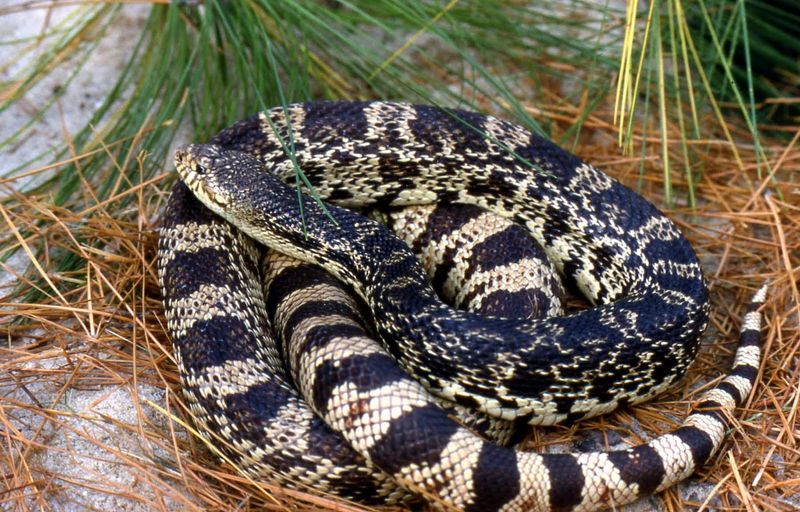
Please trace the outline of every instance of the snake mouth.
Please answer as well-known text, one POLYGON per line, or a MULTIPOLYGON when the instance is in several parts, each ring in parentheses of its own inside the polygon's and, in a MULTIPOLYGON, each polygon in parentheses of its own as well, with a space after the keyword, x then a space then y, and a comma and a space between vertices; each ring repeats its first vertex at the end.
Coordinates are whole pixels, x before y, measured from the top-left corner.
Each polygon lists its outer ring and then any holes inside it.
POLYGON ((199 166, 192 152, 192 145, 178 147, 174 154, 174 164, 179 175, 184 182, 191 190, 196 191, 200 186, 200 176, 204 174, 205 169, 199 166))
POLYGON ((179 175, 182 180, 194 194, 198 198, 210 208, 225 208, 230 202, 229 197, 214 186, 214 167, 221 154, 218 148, 212 145, 200 145, 190 144, 177 148, 174 154, 174 164, 179 175))

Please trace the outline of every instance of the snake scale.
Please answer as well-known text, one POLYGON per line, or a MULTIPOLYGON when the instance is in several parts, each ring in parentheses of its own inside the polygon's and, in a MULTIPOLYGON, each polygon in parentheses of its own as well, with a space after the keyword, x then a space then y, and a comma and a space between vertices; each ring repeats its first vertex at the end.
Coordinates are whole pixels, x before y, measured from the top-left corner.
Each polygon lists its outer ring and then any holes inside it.
POLYGON ((706 393, 677 430, 625 451, 538 454, 496 445, 472 433, 435 404, 444 398, 494 419, 533 425, 579 420, 651 398, 679 379, 693 360, 708 317, 707 289, 695 254, 676 226, 644 199, 586 163, 521 127, 481 114, 399 103, 319 102, 275 108, 236 123, 203 145, 191 145, 176 151, 176 166, 182 179, 172 193, 159 239, 158 264, 168 323, 189 405, 206 435, 223 444, 236 465, 253 476, 324 491, 368 503, 411 503, 419 494, 441 508, 472 510, 594 510, 626 503, 675 484, 711 458, 721 444, 732 410, 749 396, 760 365, 760 306, 767 288, 756 293, 744 321, 731 374, 706 393), (570 289, 578 290, 594 306, 562 317, 534 318, 485 317, 446 306, 436 297, 409 248, 383 226, 345 208, 436 203, 477 205, 524 226, 538 242, 570 289), (292 188, 298 166, 328 207, 292 188), (251 238, 287 256, 263 256, 251 238))

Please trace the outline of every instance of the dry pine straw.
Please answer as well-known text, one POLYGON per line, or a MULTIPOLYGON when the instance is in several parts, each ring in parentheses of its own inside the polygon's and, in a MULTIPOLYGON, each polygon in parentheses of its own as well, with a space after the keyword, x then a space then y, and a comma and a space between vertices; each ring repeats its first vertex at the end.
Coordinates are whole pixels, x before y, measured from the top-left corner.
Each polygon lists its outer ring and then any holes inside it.
MULTIPOLYGON (((0 291, 0 333, 4 342, 0 354, 0 507, 25 510, 52 509, 54 493, 88 491, 124 497, 152 509, 301 509, 358 509, 336 500, 249 481, 227 465, 220 465, 205 444, 185 428, 192 423, 179 390, 156 282, 155 253, 157 220, 174 177, 168 173, 144 183, 121 185, 115 197, 87 212, 53 208, 46 197, 14 197, 0 209, 4 251, 21 251, 28 256, 46 248, 33 270, 47 277, 43 300, 22 303, 10 285, 0 291), (49 455, 72 457, 75 443, 53 447, 49 442, 55 432, 89 444, 120 471, 133 476, 136 486, 122 486, 100 473, 83 479, 59 475, 41 462, 49 455), (128 422, 85 411, 72 411, 58 405, 66 394, 85 391, 129 390, 133 420, 128 422), (137 452, 121 448, 75 423, 80 418, 136 438, 145 448, 137 452), (54 259, 66 251, 78 254, 83 264, 71 274, 57 273, 54 259), (158 404, 138 397, 136 391, 145 388, 165 391, 158 404), (45 386, 55 391, 45 398, 31 391, 45 386)), ((800 409, 800 299, 796 282, 800 266, 800 152, 797 134, 791 142, 774 141, 764 144, 772 174, 757 174, 754 151, 746 145, 737 148, 744 167, 740 170, 730 146, 722 141, 695 141, 691 147, 702 173, 697 184, 698 208, 677 207, 666 212, 677 221, 698 252, 711 284, 712 315, 703 350, 686 379, 653 402, 572 426, 537 430, 528 444, 532 450, 581 438, 587 429, 618 433, 627 443, 638 443, 674 428, 696 398, 729 368, 744 305, 763 280, 772 283, 764 309, 766 354, 759 380, 751 399, 737 411, 738 422, 711 463, 694 477, 716 486, 709 503, 685 501, 672 489, 660 496, 665 510, 723 507, 727 510, 793 510, 789 500, 800 488, 800 435, 797 428, 800 409)), ((658 134, 649 134, 643 176, 639 157, 620 157, 609 112, 598 111, 588 119, 576 152, 662 206, 663 172, 658 134)), ((576 118, 580 106, 532 111, 556 124, 576 118)), ((685 197, 686 184, 677 166, 672 179, 678 197, 685 197)), ((681 148, 677 138, 668 143, 673 167, 680 161, 681 148)), ((2 270, 29 289, 33 284, 5 263, 2 270)), ((14 195, 6 182, 2 194, 14 195)))

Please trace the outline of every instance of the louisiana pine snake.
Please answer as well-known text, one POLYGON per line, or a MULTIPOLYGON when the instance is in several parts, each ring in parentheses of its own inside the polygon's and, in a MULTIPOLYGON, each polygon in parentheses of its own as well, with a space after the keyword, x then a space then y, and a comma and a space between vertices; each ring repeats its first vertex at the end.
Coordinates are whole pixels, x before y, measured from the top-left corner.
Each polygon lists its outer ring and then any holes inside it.
MULTIPOLYGON (((679 429, 634 448, 617 452, 543 455, 496 446, 468 432, 434 405, 431 393, 495 418, 536 425, 581 419, 651 398, 679 379, 694 358, 708 316, 707 289, 695 254, 674 224, 638 195, 556 146, 515 125, 479 114, 396 103, 321 102, 274 109, 232 125, 205 145, 188 146, 176 152, 176 164, 184 182, 208 208, 236 225, 238 230, 198 206, 183 184, 175 188, 159 244, 159 270, 169 327, 178 358, 184 390, 200 425, 228 442, 239 466, 248 472, 365 501, 398 502, 420 493, 443 507, 473 510, 592 510, 626 502, 663 489, 688 476, 720 447, 730 411, 750 394, 760 361, 758 305, 764 300, 765 288, 758 292, 746 317, 732 373, 706 394, 679 429), (476 204, 528 228, 572 289, 577 289, 596 306, 567 316, 542 319, 485 318, 444 306, 431 290, 408 247, 377 224, 339 207, 422 204, 431 202, 476 204), (381 344, 371 340, 348 310, 359 309, 329 282, 305 299, 307 312, 316 302, 339 302, 320 325, 292 323, 281 350, 266 333, 268 312, 259 280, 257 249, 242 232, 290 256, 318 264, 352 288, 368 307, 381 344), (321 197, 332 204, 325 209, 281 182, 293 182, 297 164, 321 197), (284 370, 280 350, 294 358, 291 378, 284 370), (302 401, 291 386, 291 381, 307 395, 302 401), (420 381, 412 382, 394 361, 420 381)), ((271 305, 270 314, 283 331, 291 320, 280 320, 280 305, 271 305)))

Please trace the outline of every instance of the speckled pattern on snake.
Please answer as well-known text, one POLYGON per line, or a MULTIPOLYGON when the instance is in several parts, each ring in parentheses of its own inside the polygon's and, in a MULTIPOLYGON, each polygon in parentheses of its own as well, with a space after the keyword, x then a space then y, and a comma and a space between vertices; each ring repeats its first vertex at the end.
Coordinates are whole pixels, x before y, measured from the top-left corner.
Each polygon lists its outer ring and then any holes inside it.
POLYGON ((512 123, 476 113, 389 102, 319 102, 274 108, 234 124, 205 144, 186 146, 175 153, 181 181, 173 192, 160 234, 158 264, 169 330, 176 351, 184 391, 202 431, 218 445, 220 439, 237 465, 252 476, 372 503, 404 503, 421 496, 443 509, 486 510, 595 510, 622 504, 664 489, 687 477, 720 447, 734 408, 749 396, 760 365, 760 317, 756 310, 767 290, 757 291, 745 319, 731 374, 704 395, 678 429, 627 450, 583 453, 537 454, 495 444, 471 432, 436 404, 444 399, 514 425, 541 425, 590 417, 651 398, 680 379, 693 360, 708 317, 707 288, 694 252, 675 225, 643 198, 568 152, 512 123), (534 237, 570 289, 582 294, 594 306, 562 316, 542 318, 503 318, 454 309, 439 300, 408 247, 384 227, 349 209, 426 204, 473 204, 521 225, 534 237), (295 188, 297 167, 328 206, 324 207, 295 188), (252 239, 283 254, 261 262, 260 250, 252 239))

